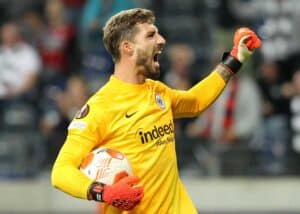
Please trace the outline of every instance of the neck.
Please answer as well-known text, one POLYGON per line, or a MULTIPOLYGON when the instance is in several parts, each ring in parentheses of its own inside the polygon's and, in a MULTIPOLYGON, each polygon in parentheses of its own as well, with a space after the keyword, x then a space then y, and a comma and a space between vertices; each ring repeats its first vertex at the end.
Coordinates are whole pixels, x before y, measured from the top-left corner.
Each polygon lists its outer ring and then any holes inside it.
POLYGON ((146 78, 143 74, 142 70, 140 67, 136 66, 136 64, 128 60, 127 61, 123 60, 115 64, 114 76, 118 79, 125 82, 133 84, 142 84, 144 83, 146 78))

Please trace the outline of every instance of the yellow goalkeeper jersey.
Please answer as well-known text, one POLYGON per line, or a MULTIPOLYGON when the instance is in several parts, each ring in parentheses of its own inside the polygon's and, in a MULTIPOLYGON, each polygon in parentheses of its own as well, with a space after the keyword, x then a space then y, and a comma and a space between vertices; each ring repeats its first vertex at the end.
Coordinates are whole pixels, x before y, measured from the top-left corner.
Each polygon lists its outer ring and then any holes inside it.
POLYGON ((144 186, 144 197, 139 205, 129 212, 118 212, 113 208, 107 208, 105 213, 160 214, 192 214, 197 212, 179 177, 175 149, 174 118, 196 116, 215 100, 225 86, 225 82, 215 70, 206 78, 187 91, 183 91, 171 89, 159 81, 148 80, 143 84, 138 85, 122 82, 112 75, 108 82, 98 92, 93 95, 69 125, 67 138, 57 158, 52 171, 52 185, 73 196, 86 199, 88 188, 92 181, 78 170, 80 164, 89 151, 99 147, 106 147, 118 150, 124 153, 131 163, 134 175, 138 176, 141 180, 138 185, 144 186))

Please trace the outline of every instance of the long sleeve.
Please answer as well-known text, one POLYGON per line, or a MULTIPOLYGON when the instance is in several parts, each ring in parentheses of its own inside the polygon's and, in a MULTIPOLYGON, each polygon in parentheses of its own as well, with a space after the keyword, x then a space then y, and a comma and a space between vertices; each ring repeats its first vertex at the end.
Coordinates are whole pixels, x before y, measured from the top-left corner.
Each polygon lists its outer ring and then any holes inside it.
POLYGON ((81 139, 77 137, 68 137, 59 154, 53 167, 51 177, 51 181, 53 186, 75 197, 86 199, 87 195, 87 189, 93 181, 79 171, 79 167, 81 162, 86 155, 92 148, 93 144, 89 143, 90 144, 80 142, 81 139))
POLYGON ((186 117, 191 117, 196 116, 204 110, 214 102, 221 93, 227 84, 216 70, 209 75, 204 79, 198 83, 193 87, 187 91, 173 90, 169 88, 168 92, 172 100, 172 104, 173 114, 175 118, 186 117))
POLYGON ((79 170, 80 164, 90 151, 101 144, 103 133, 106 129, 103 115, 106 115, 101 110, 101 106, 97 105, 97 102, 89 101, 81 110, 70 124, 68 128, 68 134, 65 142, 60 151, 52 169, 51 180, 53 186, 73 196, 86 199, 87 195, 87 190, 92 181, 79 170))

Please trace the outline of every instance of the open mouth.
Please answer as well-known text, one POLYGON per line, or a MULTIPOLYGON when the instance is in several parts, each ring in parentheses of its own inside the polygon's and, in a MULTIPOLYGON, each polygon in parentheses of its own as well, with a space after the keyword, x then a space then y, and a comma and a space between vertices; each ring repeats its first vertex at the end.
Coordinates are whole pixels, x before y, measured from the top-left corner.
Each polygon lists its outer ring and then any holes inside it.
POLYGON ((158 63, 159 59, 159 55, 163 52, 161 51, 159 51, 155 53, 153 59, 153 61, 158 63))
POLYGON ((159 54, 157 54, 159 53, 155 54, 153 58, 154 62, 158 62, 159 54))

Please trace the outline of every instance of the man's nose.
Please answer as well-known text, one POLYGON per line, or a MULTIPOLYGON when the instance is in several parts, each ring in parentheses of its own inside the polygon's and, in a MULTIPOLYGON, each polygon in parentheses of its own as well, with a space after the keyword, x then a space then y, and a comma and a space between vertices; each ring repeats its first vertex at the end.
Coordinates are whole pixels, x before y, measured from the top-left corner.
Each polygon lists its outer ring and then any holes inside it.
POLYGON ((166 42, 165 38, 161 35, 159 35, 158 44, 162 46, 163 46, 167 43, 166 42))

